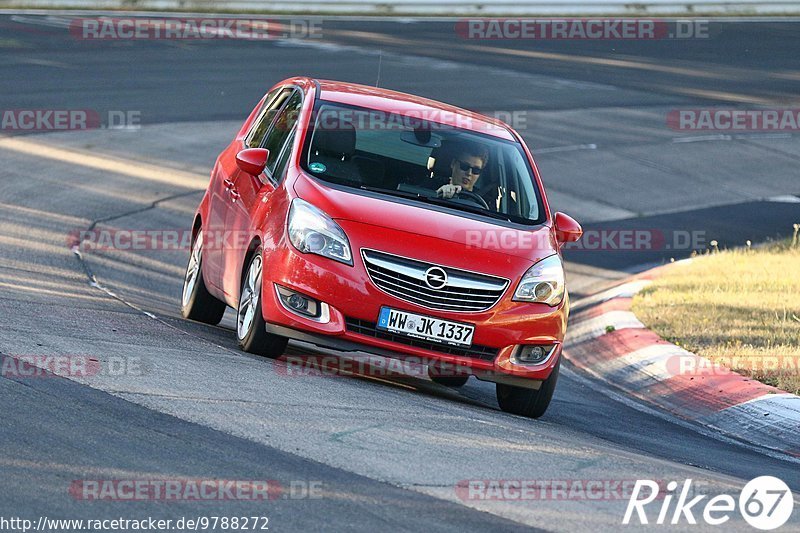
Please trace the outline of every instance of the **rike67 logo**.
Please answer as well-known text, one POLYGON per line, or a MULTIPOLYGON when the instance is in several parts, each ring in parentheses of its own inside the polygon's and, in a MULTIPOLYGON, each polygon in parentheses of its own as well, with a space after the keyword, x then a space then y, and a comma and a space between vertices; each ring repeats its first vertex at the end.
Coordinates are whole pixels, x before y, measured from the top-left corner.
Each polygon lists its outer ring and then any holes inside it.
POLYGON ((678 493, 678 482, 672 481, 667 484, 667 495, 660 494, 659 485, 655 480, 636 480, 622 523, 627 526, 635 516, 641 524, 649 524, 653 518, 652 512, 658 509, 658 514, 653 523, 660 525, 668 524, 675 525, 683 523, 696 525, 700 516, 707 525, 718 526, 727 523, 737 510, 749 525, 760 530, 773 530, 785 524, 791 516, 794 505, 792 492, 782 480, 771 476, 762 476, 749 481, 743 488, 737 499, 727 494, 719 494, 702 503, 709 496, 700 494, 690 498, 694 493, 691 479, 686 480, 678 493), (649 516, 646 506, 657 501, 649 516))

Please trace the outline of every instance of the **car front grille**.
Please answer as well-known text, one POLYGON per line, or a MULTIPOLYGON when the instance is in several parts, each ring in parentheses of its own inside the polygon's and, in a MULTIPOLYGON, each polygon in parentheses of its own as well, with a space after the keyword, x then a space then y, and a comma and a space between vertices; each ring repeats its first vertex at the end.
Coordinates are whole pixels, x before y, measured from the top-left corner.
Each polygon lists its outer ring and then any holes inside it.
POLYGON ((487 310, 496 304, 502 296, 510 283, 507 279, 429 263, 372 250, 362 249, 361 251, 366 269, 373 283, 381 290, 400 299, 429 309, 460 312, 478 312, 487 310), (442 288, 433 288, 425 281, 431 268, 446 273, 447 281, 442 288))
POLYGON ((405 336, 378 329, 375 323, 348 317, 346 317, 346 326, 349 331, 363 335, 445 354, 479 359, 487 361, 493 361, 499 353, 498 349, 480 345, 473 345, 468 348, 445 345, 405 336))

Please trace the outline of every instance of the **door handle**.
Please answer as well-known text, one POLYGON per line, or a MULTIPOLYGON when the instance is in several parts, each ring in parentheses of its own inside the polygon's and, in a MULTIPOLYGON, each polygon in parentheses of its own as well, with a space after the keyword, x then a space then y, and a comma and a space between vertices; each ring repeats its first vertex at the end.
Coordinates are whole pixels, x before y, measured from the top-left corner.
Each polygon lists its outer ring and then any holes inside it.
POLYGON ((228 179, 224 179, 223 181, 224 187, 229 190, 234 188, 234 183, 232 180, 228 179))
POLYGON ((234 202, 238 199, 240 198, 240 194, 236 189, 230 188, 232 189, 228 189, 228 191, 231 197, 231 201, 234 202))

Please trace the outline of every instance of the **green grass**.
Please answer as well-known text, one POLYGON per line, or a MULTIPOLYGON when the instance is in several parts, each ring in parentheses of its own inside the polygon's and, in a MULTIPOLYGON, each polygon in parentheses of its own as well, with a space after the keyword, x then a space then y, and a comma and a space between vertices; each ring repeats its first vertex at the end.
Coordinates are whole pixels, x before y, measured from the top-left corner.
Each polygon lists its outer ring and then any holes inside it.
POLYGON ((697 354, 724 365, 740 373, 795 394, 800 394, 800 245, 795 234, 794 244, 790 241, 771 244, 755 249, 726 250, 698 256, 688 263, 677 263, 667 268, 663 275, 633 299, 633 311, 644 324, 667 340, 697 354))

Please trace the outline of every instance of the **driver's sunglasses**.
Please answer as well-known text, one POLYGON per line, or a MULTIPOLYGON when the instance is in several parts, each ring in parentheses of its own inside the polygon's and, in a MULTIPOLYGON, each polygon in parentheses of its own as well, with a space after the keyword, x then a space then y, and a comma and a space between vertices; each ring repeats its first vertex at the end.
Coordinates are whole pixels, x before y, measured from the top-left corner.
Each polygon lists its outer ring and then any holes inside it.
POLYGON ((465 172, 470 172, 473 174, 477 175, 481 173, 484 167, 475 166, 471 166, 469 163, 459 160, 458 163, 461 170, 465 172))

